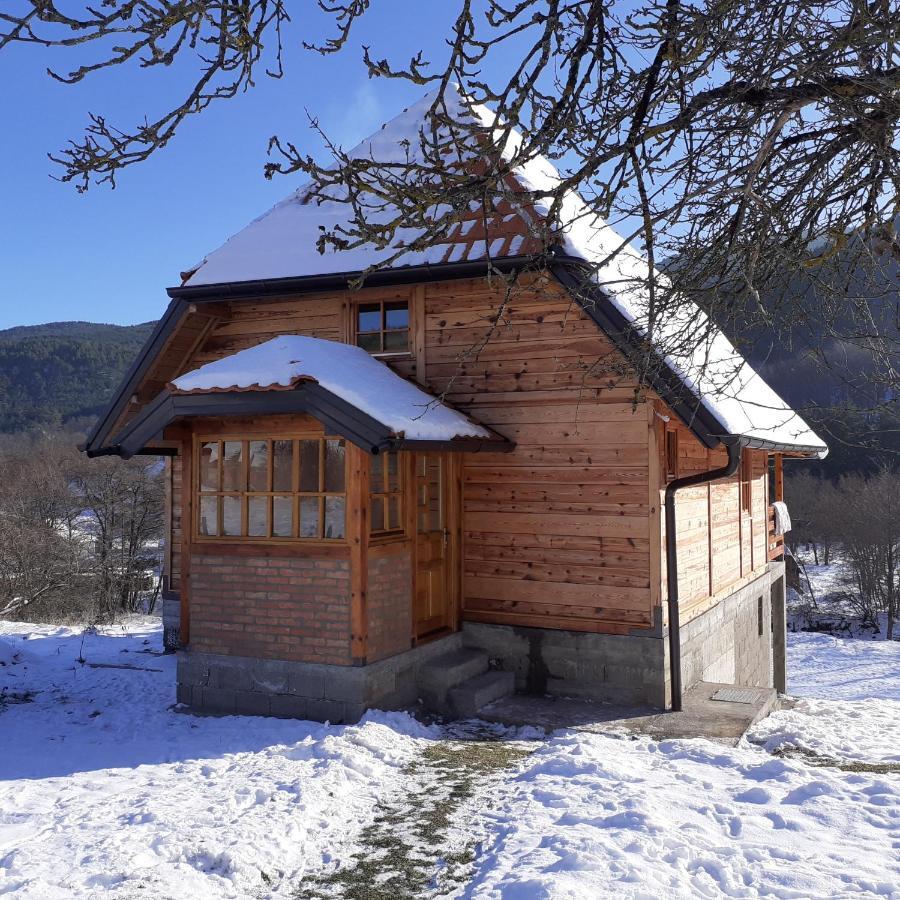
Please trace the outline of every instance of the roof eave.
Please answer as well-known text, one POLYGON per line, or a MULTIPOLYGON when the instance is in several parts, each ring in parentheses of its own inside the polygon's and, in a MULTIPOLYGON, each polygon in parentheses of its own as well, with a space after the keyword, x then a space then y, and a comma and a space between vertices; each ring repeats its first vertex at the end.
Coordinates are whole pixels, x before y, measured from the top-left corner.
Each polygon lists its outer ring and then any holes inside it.
POLYGON ((533 256, 523 255, 489 259, 482 259, 451 263, 423 264, 369 271, 356 271, 192 285, 188 284, 167 288, 170 298, 190 301, 228 297, 235 298, 290 293, 300 293, 348 288, 354 282, 362 279, 364 286, 378 286, 425 282, 487 275, 491 272, 506 273, 529 266, 538 266, 540 261, 533 256))

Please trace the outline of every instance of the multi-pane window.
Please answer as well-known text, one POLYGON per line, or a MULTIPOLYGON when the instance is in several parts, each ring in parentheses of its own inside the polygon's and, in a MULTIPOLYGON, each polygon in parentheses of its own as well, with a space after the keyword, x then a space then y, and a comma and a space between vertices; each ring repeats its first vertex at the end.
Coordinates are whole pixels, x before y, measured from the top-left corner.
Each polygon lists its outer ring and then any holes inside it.
POLYGON ((346 478, 344 440, 336 438, 236 439, 201 439, 197 446, 198 491, 197 502, 197 534, 201 537, 264 539, 342 539, 345 535, 346 478))
POLYGON ((407 301, 380 301, 360 304, 356 306, 355 328, 357 345, 372 354, 409 353, 409 305, 407 301))
POLYGON ((370 508, 371 524, 370 529, 373 534, 378 534, 401 531, 403 527, 402 510, 402 491, 399 458, 396 452, 386 452, 372 458, 370 478, 370 508))

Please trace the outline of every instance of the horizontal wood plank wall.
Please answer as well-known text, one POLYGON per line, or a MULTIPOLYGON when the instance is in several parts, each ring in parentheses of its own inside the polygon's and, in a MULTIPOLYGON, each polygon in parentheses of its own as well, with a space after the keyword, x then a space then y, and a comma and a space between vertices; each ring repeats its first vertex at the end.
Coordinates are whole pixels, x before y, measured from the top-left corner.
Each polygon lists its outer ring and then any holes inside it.
MULTIPOLYGON (((741 470, 731 477, 708 484, 680 490, 676 495, 676 517, 678 540, 679 595, 682 623, 688 621, 706 610, 741 582, 757 576, 766 567, 767 455, 764 451, 751 451, 751 509, 749 513, 741 508, 741 470)), ((666 425, 659 419, 657 442, 663 447, 665 429, 678 431, 678 478, 725 466, 727 459, 725 448, 707 450, 673 414, 660 405, 661 411, 670 419, 666 425)), ((664 460, 661 459, 660 492, 665 488, 664 460)), ((661 575, 663 597, 667 589, 664 562, 661 575)), ((665 560, 665 524, 662 520, 662 553, 665 560)))
POLYGON ((491 324, 504 295, 481 280, 428 284, 425 289, 425 353, 419 364, 429 388, 518 444, 511 454, 465 454, 463 466, 463 618, 472 621, 616 633, 652 623, 649 552, 648 403, 635 403, 635 384, 622 371, 620 356, 555 283, 537 284, 512 296, 496 325, 491 324))

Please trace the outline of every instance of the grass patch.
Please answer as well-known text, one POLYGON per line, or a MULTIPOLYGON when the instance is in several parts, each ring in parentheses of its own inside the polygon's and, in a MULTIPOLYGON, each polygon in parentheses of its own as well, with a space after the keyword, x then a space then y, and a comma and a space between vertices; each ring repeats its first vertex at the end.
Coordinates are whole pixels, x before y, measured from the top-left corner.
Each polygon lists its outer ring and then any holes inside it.
POLYGON ((806 749, 797 747, 789 747, 773 751, 775 756, 792 759, 798 759, 812 766, 837 769, 841 771, 853 773, 888 774, 900 774, 900 763, 886 762, 882 763, 853 760, 842 760, 822 755, 806 749))
POLYGON ((353 900, 405 900, 443 892, 466 883, 470 877, 476 857, 477 842, 473 840, 457 846, 447 846, 454 815, 486 780, 513 766, 530 753, 530 749, 497 740, 447 740, 432 744, 403 771, 415 787, 396 801, 381 806, 374 821, 360 835, 361 848, 348 864, 335 871, 307 878, 296 896, 300 900, 320 900, 337 897, 353 900))

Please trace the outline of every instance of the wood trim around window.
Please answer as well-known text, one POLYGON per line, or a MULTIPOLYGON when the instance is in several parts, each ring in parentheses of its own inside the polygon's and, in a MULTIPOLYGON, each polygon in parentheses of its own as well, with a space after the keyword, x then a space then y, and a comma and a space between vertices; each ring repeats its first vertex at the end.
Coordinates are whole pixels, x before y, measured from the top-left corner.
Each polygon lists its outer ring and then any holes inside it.
POLYGON ((371 458, 369 503, 371 540, 382 541, 406 536, 406 524, 405 517, 407 497, 407 489, 406 468, 403 454, 395 452, 385 452, 371 458))
POLYGON ((679 450, 678 431, 674 429, 670 428, 664 430, 664 465, 665 479, 667 483, 673 481, 678 477, 679 469, 679 450))
POLYGON ((270 436, 256 434, 195 434, 193 440, 191 537, 195 543, 265 543, 346 544, 347 516, 347 444, 343 438, 319 433, 270 436), (343 466, 339 475, 333 467, 330 472, 336 481, 327 484, 326 454, 329 442, 343 447, 343 466), (266 473, 255 473, 264 483, 251 481, 251 445, 265 445, 266 473), (202 480, 209 464, 202 464, 203 447, 216 445, 214 489, 202 480), (303 484, 301 454, 315 452, 316 466, 316 485, 303 484), (276 482, 276 446, 290 443, 290 457, 276 482), (226 445, 240 445, 240 458, 229 472, 226 457, 226 445), (205 510, 215 515, 214 533, 200 533, 205 510), (310 523, 312 508, 316 505, 316 535, 304 533, 303 522, 310 523), (289 517, 290 527, 278 534, 279 505, 282 521, 289 517), (258 532, 252 534, 251 503, 255 506, 258 532), (231 528, 226 532, 226 510, 230 506, 231 528), (340 533, 332 537, 327 536, 329 529, 340 533), (234 520, 235 512, 240 525, 235 527, 234 520), (258 528, 261 517, 265 527, 258 528))
POLYGON ((417 330, 424 315, 424 309, 420 310, 417 301, 419 293, 410 289, 388 293, 380 292, 373 296, 355 296, 347 306, 348 323, 346 331, 348 343, 360 346, 359 339, 361 333, 358 327, 361 306, 379 307, 381 321, 379 330, 366 333, 380 336, 380 349, 363 348, 376 358, 391 359, 415 358, 417 330), (392 304, 405 304, 407 311, 407 328, 394 330, 386 328, 387 314, 386 308, 392 304), (403 330, 406 334, 406 346, 402 349, 384 349, 385 335, 397 334, 403 330))

